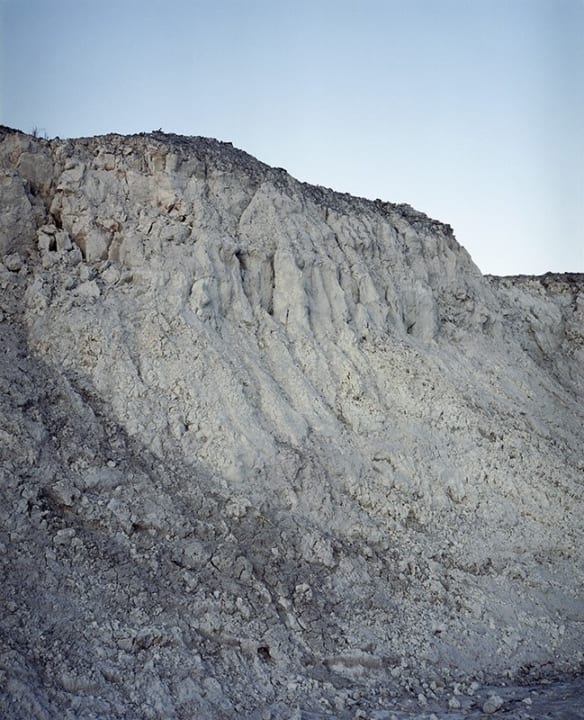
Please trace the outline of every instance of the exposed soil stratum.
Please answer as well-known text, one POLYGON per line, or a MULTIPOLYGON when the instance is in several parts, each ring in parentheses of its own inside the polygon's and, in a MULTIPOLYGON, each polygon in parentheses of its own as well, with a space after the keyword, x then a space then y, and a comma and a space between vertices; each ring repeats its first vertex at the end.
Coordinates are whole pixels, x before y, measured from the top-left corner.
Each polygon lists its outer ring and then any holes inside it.
POLYGON ((46 140, 0 128, 0 715, 8 720, 255 718, 549 717, 581 718, 583 648, 584 276, 575 274, 501 278, 483 276, 449 228, 406 206, 363 199, 304 184, 223 142, 158 133, 70 140, 46 140))

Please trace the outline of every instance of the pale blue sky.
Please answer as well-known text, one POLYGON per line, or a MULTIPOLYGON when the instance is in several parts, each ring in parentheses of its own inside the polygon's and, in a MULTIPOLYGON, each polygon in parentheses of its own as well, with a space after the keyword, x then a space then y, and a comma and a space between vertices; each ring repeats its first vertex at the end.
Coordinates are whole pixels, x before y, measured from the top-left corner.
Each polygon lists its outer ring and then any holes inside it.
POLYGON ((130 133, 155 129, 228 140, 269 164, 284 167, 297 178, 366 197, 407 203, 451 225, 482 271, 503 274, 584 271, 584 0, 235 0, 0 0, 0 123, 30 132, 35 127, 51 136, 70 137, 115 132, 130 133))

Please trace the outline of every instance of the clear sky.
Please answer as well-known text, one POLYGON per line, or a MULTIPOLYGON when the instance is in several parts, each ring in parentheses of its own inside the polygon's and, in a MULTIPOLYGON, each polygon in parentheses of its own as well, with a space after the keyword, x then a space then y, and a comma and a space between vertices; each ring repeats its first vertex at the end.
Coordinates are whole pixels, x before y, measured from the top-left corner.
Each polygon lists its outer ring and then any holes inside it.
POLYGON ((366 197, 407 203, 453 226, 457 236, 483 272, 500 274, 584 271, 584 0, 0 0, 0 123, 29 132, 35 127, 49 136, 72 137, 114 132, 129 133, 156 129, 228 140, 269 164, 286 168, 296 178, 366 197))

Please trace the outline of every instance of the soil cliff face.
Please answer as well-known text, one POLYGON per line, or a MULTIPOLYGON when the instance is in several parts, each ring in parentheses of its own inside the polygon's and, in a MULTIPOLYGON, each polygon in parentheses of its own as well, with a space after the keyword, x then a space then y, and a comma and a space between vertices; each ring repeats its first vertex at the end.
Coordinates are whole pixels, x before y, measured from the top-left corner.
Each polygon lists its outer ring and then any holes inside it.
POLYGON ((536 671, 568 672, 582 663, 582 477, 584 469, 584 278, 580 275, 505 278, 483 277, 449 228, 406 206, 362 199, 303 184, 222 142, 160 134, 46 141, 3 128, 0 132, 0 385, 0 541, 5 612, 0 622, 4 694, 0 706, 7 717, 167 718, 251 716, 300 706, 352 717, 356 707, 379 706, 406 688, 438 696, 445 685, 536 671))

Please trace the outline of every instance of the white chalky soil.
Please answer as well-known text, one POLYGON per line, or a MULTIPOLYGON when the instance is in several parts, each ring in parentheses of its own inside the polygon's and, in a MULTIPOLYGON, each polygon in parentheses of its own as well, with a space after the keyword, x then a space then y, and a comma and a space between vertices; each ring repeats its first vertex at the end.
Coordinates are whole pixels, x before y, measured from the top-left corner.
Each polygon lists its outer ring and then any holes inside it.
POLYGON ((7 718, 378 718, 581 718, 584 422, 584 277, 576 274, 504 278, 484 277, 448 227, 406 206, 351 197, 306 185, 219 141, 158 134, 45 141, 0 127, 0 588, 0 714, 7 718))

